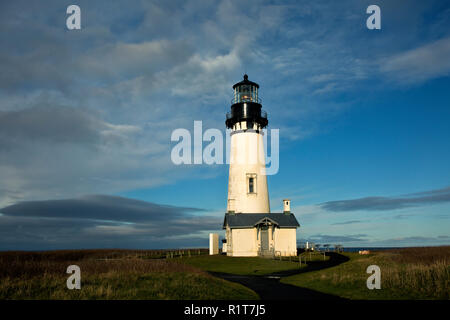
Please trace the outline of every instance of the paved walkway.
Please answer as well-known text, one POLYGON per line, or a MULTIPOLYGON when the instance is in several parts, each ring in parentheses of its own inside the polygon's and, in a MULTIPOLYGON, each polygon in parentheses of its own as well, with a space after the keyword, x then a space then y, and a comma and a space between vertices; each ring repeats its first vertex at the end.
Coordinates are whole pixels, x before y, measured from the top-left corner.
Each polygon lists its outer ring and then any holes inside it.
POLYGON ((279 282, 281 278, 301 273, 314 271, 335 266, 340 264, 349 260, 347 257, 333 252, 326 253, 331 258, 325 262, 317 261, 307 263, 307 267, 301 269, 284 271, 262 276, 240 275, 222 273, 210 272, 211 275, 230 281, 239 283, 251 289, 257 293, 262 300, 343 300, 343 298, 336 296, 323 293, 309 289, 279 282))

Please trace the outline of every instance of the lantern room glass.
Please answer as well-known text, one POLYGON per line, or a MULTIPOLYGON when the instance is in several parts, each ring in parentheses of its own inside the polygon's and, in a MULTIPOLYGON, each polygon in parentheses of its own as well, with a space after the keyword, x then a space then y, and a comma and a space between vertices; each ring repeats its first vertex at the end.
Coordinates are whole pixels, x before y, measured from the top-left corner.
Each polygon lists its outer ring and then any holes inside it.
POLYGON ((255 86, 248 84, 243 84, 239 86, 237 86, 234 90, 234 96, 233 103, 248 102, 254 102, 259 103, 258 94, 258 88, 255 86))

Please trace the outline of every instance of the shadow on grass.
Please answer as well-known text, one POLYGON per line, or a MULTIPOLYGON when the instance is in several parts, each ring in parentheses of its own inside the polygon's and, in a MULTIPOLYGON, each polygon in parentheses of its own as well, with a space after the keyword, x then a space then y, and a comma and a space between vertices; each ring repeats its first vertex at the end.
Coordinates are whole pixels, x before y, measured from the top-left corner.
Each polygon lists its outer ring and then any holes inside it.
POLYGON ((243 275, 238 275, 225 273, 209 272, 211 275, 230 281, 239 283, 251 289, 257 293, 262 300, 344 300, 343 298, 336 296, 288 284, 281 283, 280 278, 290 276, 297 274, 314 271, 336 266, 349 260, 349 258, 334 252, 329 252, 325 254, 331 258, 325 261, 314 261, 308 262, 306 267, 302 268, 283 271, 261 276, 243 275))

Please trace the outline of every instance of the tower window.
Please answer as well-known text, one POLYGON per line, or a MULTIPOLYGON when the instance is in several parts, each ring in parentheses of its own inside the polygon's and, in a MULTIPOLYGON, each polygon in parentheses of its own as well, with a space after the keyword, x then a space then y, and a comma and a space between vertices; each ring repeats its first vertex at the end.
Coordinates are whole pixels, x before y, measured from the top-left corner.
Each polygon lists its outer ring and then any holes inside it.
POLYGON ((251 194, 255 194, 256 192, 256 174, 247 174, 248 188, 248 193, 251 194))
POLYGON ((254 193, 254 178, 249 178, 249 193, 254 193))

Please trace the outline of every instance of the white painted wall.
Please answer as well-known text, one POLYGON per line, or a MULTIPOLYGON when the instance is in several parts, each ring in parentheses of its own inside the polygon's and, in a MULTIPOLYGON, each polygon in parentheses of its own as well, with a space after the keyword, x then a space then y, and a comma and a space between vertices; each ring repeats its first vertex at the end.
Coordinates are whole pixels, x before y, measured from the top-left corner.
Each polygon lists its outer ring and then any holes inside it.
POLYGON ((219 235, 215 233, 210 233, 209 236, 209 254, 211 255, 215 255, 219 253, 219 235))
POLYGON ((276 252, 279 251, 282 256, 288 256, 297 255, 296 232, 296 228, 276 228, 274 234, 274 247, 276 252))
POLYGON ((241 256, 258 256, 258 248, 256 238, 256 228, 248 229, 231 229, 231 251, 229 246, 228 248, 227 255, 236 257, 241 256))

